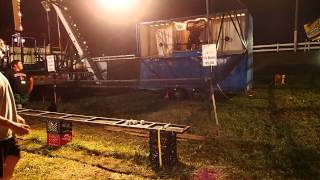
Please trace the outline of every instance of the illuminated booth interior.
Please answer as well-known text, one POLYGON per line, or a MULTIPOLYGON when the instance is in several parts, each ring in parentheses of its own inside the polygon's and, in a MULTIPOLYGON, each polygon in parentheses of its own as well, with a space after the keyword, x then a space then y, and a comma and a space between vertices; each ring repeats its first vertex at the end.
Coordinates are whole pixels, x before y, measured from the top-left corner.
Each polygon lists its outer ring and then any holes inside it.
POLYGON ((165 21, 145 22, 138 25, 138 52, 141 57, 169 57, 177 51, 201 50, 201 44, 207 44, 208 39, 207 36, 207 26, 208 24, 210 33, 209 40, 212 43, 218 43, 218 49, 219 53, 228 54, 240 54, 244 52, 246 48, 244 44, 248 37, 248 35, 243 32, 248 32, 248 16, 247 12, 240 12, 236 13, 221 14, 209 17, 209 22, 207 22, 206 16, 191 17, 187 18, 176 19, 165 21))
MULTIPOLYGON (((252 78, 252 51, 253 39, 252 30, 253 32, 252 18, 247 10, 239 10, 237 11, 229 11, 212 15, 208 18, 205 16, 199 16, 160 21, 144 22, 137 25, 137 41, 138 53, 142 58, 140 78, 143 80, 160 79, 194 79, 194 81, 190 86, 197 84, 197 86, 202 86, 206 83, 195 79, 206 79, 213 75, 220 88, 230 91, 237 91, 251 88, 252 78), (209 43, 217 44, 218 62, 218 66, 215 67, 212 75, 210 72, 210 67, 202 67, 201 51, 202 45, 209 43)), ((141 82, 141 86, 147 88, 161 86, 158 82, 141 82)))

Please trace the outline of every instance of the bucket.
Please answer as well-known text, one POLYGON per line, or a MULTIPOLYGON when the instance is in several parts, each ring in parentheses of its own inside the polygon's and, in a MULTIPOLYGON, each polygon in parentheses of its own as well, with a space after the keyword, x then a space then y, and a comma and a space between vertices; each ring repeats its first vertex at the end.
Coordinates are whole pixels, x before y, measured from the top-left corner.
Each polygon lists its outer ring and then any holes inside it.
POLYGON ((274 84, 277 88, 277 86, 281 86, 285 85, 285 74, 275 74, 274 80, 274 84))

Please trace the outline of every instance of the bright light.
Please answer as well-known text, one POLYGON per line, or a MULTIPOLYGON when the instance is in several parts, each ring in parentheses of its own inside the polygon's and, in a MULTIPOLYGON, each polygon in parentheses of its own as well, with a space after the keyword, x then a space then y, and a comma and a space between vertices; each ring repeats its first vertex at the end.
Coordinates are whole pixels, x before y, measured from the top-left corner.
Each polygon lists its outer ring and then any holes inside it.
POLYGON ((118 12, 123 12, 127 11, 131 9, 136 5, 137 1, 138 0, 96 0, 97 3, 99 7, 106 9, 107 11, 118 12))
POLYGON ((174 22, 175 26, 178 31, 186 30, 187 24, 186 22, 174 22))
POLYGON ((134 23, 140 22, 147 12, 150 12, 150 6, 155 0, 94 0, 86 1, 80 1, 84 3, 81 5, 85 8, 90 8, 90 14, 87 15, 90 17, 90 21, 96 21, 102 26, 107 25, 105 24, 112 25, 128 25, 134 23), (94 2, 94 4, 91 3, 94 2))

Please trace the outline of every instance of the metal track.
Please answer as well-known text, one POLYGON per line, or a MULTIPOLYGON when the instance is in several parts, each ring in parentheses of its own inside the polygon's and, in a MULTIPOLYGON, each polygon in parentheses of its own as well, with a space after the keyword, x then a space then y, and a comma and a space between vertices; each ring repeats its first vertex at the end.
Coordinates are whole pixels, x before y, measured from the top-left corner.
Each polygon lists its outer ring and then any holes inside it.
POLYGON ((153 122, 142 120, 124 119, 112 118, 92 116, 80 115, 74 114, 70 114, 54 112, 38 110, 27 109, 23 109, 18 109, 18 114, 23 116, 27 118, 29 117, 34 119, 45 120, 56 120, 74 122, 88 123, 93 124, 97 124, 109 126, 113 126, 123 128, 129 128, 149 130, 156 129, 160 129, 166 131, 170 131, 181 134, 187 131, 191 126, 180 125, 165 123, 153 122))

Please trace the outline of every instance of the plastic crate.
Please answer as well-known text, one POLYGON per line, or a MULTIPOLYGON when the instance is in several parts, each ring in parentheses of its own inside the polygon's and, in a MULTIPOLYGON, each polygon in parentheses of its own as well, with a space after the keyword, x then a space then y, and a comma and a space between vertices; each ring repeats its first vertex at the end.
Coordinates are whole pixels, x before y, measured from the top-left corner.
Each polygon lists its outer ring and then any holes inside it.
POLYGON ((65 134, 57 134, 51 133, 47 133, 47 145, 52 146, 61 146, 66 144, 72 141, 72 132, 70 131, 68 132, 63 133, 65 134))
POLYGON ((178 164, 177 151, 176 134, 175 132, 167 131, 161 131, 160 134, 161 153, 162 163, 162 167, 160 167, 159 159, 158 130, 150 130, 149 135, 149 159, 151 163, 152 168, 157 170, 160 169, 169 169, 177 165, 178 164))
POLYGON ((50 146, 61 146, 66 144, 72 140, 72 124, 71 122, 67 122, 60 120, 48 120, 47 123, 47 144, 50 146))
POLYGON ((47 123, 47 131, 48 133, 63 134, 66 132, 72 131, 72 124, 71 122, 67 122, 60 120, 48 120, 47 123))

